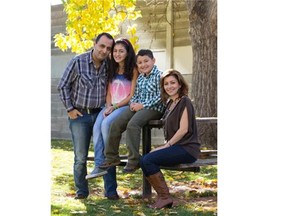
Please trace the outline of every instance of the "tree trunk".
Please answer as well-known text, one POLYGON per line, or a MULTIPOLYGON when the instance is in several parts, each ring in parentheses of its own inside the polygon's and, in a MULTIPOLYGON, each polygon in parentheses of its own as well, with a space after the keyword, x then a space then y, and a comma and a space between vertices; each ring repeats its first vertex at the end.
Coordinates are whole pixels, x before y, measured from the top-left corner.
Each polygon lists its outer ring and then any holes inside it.
MULTIPOLYGON (((189 33, 192 41, 193 57, 192 91, 192 98, 195 106, 196 116, 201 117, 213 117, 217 116, 217 0, 186 0, 186 4, 188 9, 190 25, 189 33)), ((198 128, 200 140, 202 145, 216 149, 217 147, 217 125, 199 125, 198 128)))

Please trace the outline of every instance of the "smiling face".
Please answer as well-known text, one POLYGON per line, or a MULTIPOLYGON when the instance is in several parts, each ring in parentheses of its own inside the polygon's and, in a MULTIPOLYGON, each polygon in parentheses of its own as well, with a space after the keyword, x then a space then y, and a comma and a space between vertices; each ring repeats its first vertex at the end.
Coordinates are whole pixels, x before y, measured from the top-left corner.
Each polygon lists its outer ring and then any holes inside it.
POLYGON ((102 61, 106 58, 107 58, 111 51, 113 44, 113 40, 108 38, 107 36, 103 35, 96 44, 96 42, 94 42, 93 57, 93 58, 96 62, 100 62, 102 61))
POLYGON ((163 84, 165 92, 168 94, 170 98, 174 100, 179 97, 179 95, 178 91, 181 87, 181 86, 175 76, 171 75, 166 77, 165 76, 163 84))
POLYGON ((124 66, 125 57, 126 58, 128 54, 126 49, 125 48, 123 44, 119 43, 115 45, 113 49, 113 57, 115 61, 115 62, 119 63, 123 63, 124 66))
POLYGON ((136 63, 139 71, 141 73, 143 73, 147 75, 150 73, 155 63, 155 58, 151 59, 149 56, 145 55, 143 56, 138 56, 137 59, 136 63))

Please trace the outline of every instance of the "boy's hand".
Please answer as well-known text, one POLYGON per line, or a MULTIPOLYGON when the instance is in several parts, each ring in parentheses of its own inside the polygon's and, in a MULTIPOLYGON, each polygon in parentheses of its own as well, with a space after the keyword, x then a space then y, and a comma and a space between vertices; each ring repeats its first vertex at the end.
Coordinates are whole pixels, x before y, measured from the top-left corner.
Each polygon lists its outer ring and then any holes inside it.
POLYGON ((130 106, 130 110, 136 112, 144 108, 144 106, 140 103, 131 103, 130 106))

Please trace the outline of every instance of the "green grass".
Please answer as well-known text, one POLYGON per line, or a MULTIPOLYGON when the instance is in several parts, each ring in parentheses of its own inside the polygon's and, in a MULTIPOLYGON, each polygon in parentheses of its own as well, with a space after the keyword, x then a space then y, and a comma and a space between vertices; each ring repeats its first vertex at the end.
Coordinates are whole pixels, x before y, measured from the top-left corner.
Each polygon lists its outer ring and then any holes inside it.
MULTIPOLYGON (((141 169, 137 170, 134 174, 126 174, 122 173, 123 167, 117 167, 118 194, 122 197, 119 201, 107 200, 103 195, 103 178, 96 178, 89 181, 90 196, 85 200, 74 200, 75 193, 73 175, 73 151, 71 142, 62 140, 51 140, 51 152, 52 156, 51 167, 51 215, 107 215, 111 216, 116 215, 137 215, 141 216, 148 215, 178 215, 183 216, 187 215, 203 216, 217 215, 217 166, 211 166, 203 167, 199 173, 162 170, 172 195, 177 205, 170 209, 154 210, 145 207, 150 201, 146 199, 142 199, 142 173, 141 169)), ((120 154, 126 154, 125 145, 121 145, 120 150, 120 154)), ((88 162, 88 173, 93 169, 93 162, 88 162)), ((92 144, 88 155, 93 155, 92 144)), ((156 195, 153 190, 153 199, 156 195)))

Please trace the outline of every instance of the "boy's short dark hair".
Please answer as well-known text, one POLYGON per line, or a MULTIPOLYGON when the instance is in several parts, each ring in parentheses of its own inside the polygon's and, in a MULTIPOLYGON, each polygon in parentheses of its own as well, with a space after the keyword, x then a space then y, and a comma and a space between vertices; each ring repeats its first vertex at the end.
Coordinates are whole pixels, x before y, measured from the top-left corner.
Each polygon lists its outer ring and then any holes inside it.
POLYGON ((152 59, 154 58, 153 53, 151 50, 147 49, 142 49, 140 50, 139 50, 136 56, 136 60, 138 57, 139 56, 145 56, 145 55, 152 59))

